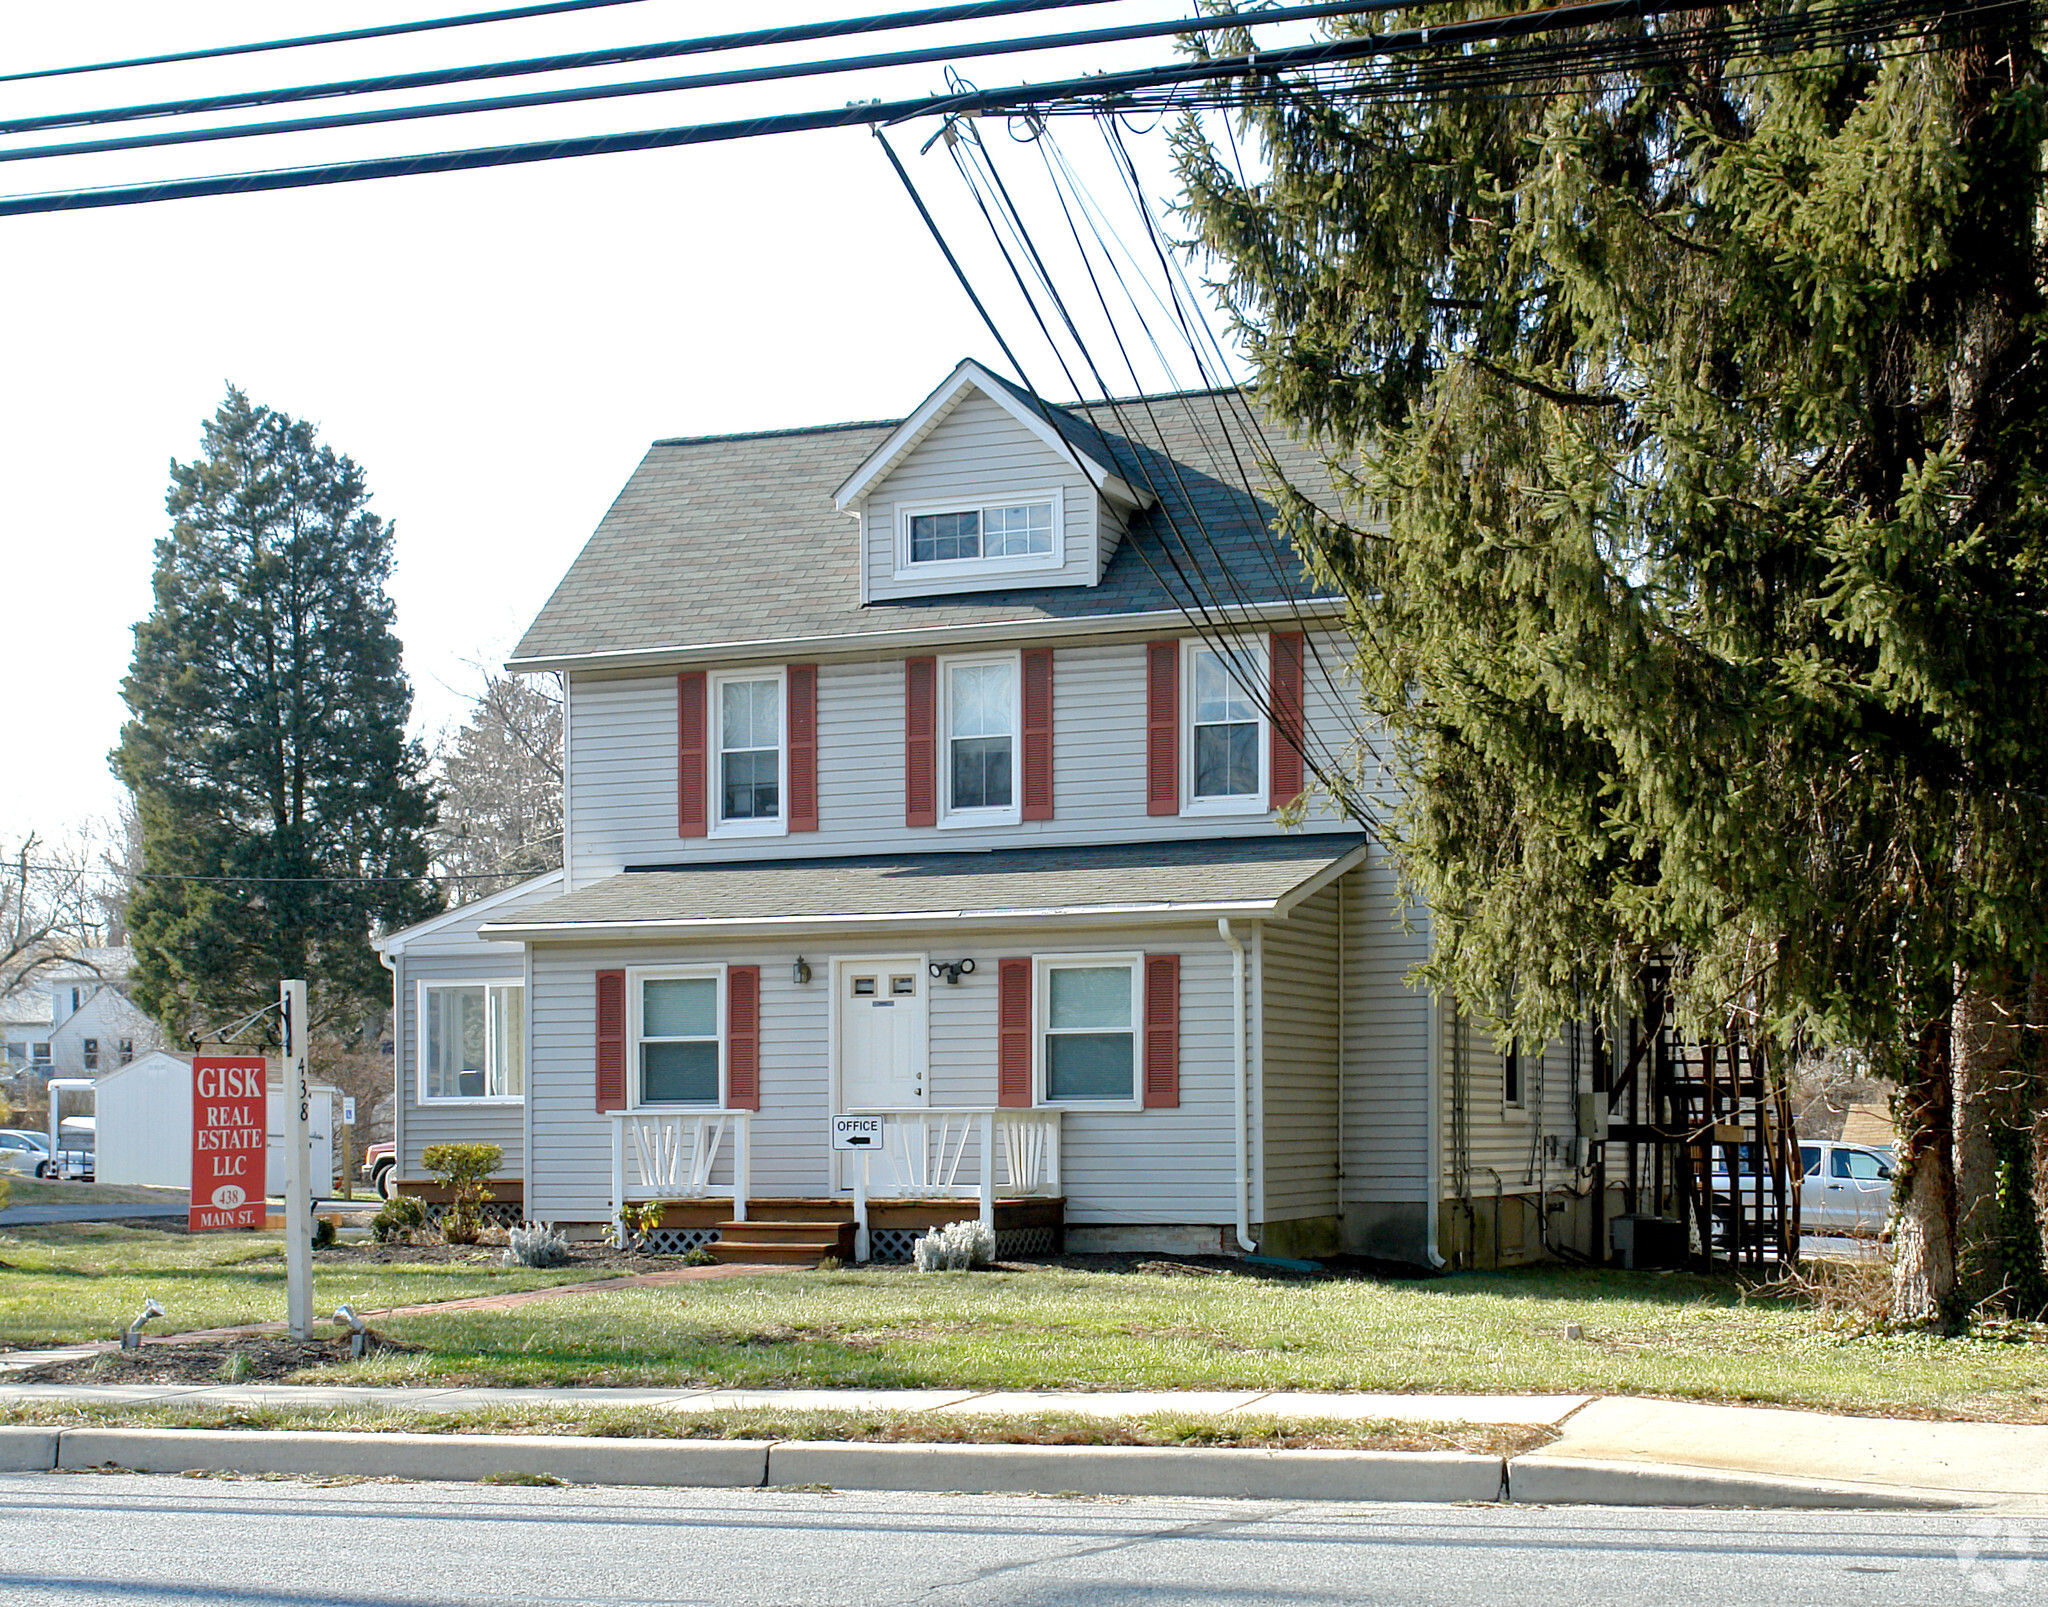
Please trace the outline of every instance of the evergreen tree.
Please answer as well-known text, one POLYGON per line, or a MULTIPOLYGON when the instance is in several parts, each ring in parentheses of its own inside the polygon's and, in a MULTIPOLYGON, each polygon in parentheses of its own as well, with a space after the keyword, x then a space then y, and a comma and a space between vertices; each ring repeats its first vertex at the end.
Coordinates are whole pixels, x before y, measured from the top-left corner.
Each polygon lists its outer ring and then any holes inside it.
MULTIPOLYGON (((2048 534, 2039 469, 2048 414, 2042 246, 2043 65, 2027 12, 2002 8, 1875 28, 1854 46, 1756 49, 1735 24, 1805 14, 1790 1, 1662 23, 1632 20, 1576 36, 1639 41, 1636 66, 1574 72, 1567 56, 1522 94, 1436 89, 1419 63, 1410 97, 1354 99, 1336 82, 1275 95, 1244 115, 1270 166, 1252 181, 1190 125, 1178 140, 1190 216, 1216 258, 1268 406, 1322 444, 1356 502, 1348 516, 1291 496, 1288 515, 1311 562, 1353 602, 1365 695, 1389 728, 1407 791, 1390 831, 1410 885, 1435 912, 1431 979, 1533 1036, 1578 1013, 1582 987, 1618 999, 1647 952, 1681 955, 1681 1005, 1693 1026, 1867 1046, 1902 1085, 1907 1180, 1898 1305, 1925 1314, 1967 1300, 1997 1288, 1996 1134, 2029 1123, 2011 1063, 2021 996, 2048 953, 2048 815, 2035 802, 2048 759, 2048 534)), ((1487 8, 1447 5, 1371 19, 1373 29, 1435 24, 1487 8)), ((1485 46, 1507 67, 1529 46, 1485 46)))
POLYGON ((142 827, 141 879, 128 910, 139 1001, 175 1034, 219 1025, 275 1001, 280 977, 307 978, 312 1017, 344 1028, 374 1014, 389 985, 368 944, 373 927, 416 921, 440 906, 425 880, 434 807, 421 748, 404 734, 412 700, 385 586, 392 569, 393 529, 371 511, 363 470, 319 443, 313 426, 257 404, 231 386, 192 463, 172 463, 167 508, 173 524, 157 545, 153 612, 140 623, 124 696, 131 713, 112 763, 135 797, 142 827))

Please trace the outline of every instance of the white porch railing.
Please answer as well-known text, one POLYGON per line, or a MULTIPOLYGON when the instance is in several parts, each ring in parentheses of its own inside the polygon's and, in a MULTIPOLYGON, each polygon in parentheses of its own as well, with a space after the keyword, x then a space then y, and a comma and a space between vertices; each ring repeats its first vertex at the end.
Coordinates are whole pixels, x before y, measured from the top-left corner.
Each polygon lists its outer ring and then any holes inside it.
POLYGON ((871 1193, 910 1198, 972 1198, 978 1200, 980 1220, 993 1231, 996 1197, 1057 1196, 1060 1192, 1060 1112, 1054 1109, 936 1109, 849 1114, 879 1114, 884 1122, 880 1151, 858 1151, 853 1165, 858 1256, 868 1257, 868 1198, 871 1193))
POLYGON ((687 1112, 619 1111, 612 1113, 612 1197, 614 1222, 629 1200, 696 1198, 712 1193, 711 1175, 730 1132, 730 1172, 735 1221, 746 1221, 750 1182, 751 1112, 742 1109, 687 1112))

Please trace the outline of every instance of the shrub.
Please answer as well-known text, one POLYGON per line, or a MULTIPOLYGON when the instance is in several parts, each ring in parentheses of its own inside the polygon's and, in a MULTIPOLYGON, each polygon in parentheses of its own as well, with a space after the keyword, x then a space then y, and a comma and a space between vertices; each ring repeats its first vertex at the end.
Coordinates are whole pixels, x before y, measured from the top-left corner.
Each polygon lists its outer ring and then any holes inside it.
POLYGON ((336 1242, 338 1230, 337 1219, 331 1216, 322 1216, 315 1219, 311 1241, 312 1247, 317 1250, 332 1247, 336 1242))
POLYGON ((991 1230, 976 1218, 954 1222, 935 1229, 916 1240, 913 1249, 914 1264, 919 1272, 963 1270, 993 1263, 995 1250, 994 1236, 991 1230))
POLYGON ((648 1249, 652 1234, 660 1227, 664 1211, 663 1202, 650 1200, 636 1204, 628 1203, 622 1207, 619 1217, 612 1226, 611 1237, 616 1247, 628 1253, 644 1252, 648 1249))
POLYGON ((442 1237, 450 1244, 473 1244, 478 1240, 481 1224, 480 1206, 494 1197, 486 1182, 502 1161, 502 1148, 493 1144, 439 1144, 429 1146, 422 1152, 422 1163, 450 1193, 450 1202, 443 1212, 441 1223, 442 1237))
POLYGON ((394 1196, 384 1204, 371 1220, 372 1236, 380 1243, 409 1242, 415 1233, 425 1232, 430 1222, 423 1203, 418 1198, 401 1194, 394 1196))
POLYGON ((717 1256, 705 1245, 697 1245, 685 1252, 680 1259, 683 1265, 693 1267, 717 1264, 717 1256))
POLYGON ((533 1223, 509 1229, 508 1245, 503 1258, 505 1265, 519 1265, 535 1268, 549 1268, 567 1264, 572 1257, 566 1235, 546 1223, 533 1223))

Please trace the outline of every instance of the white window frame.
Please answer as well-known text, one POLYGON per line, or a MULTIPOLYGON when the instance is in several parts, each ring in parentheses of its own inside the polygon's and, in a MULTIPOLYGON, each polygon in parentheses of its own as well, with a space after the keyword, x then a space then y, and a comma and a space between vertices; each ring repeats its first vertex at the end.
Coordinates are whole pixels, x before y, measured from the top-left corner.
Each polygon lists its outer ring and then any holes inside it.
MULTIPOLYGON (((490 1082, 490 1063, 498 1051, 489 1025, 494 1018, 489 992, 521 989, 522 1032, 525 1012, 524 980, 477 978, 419 978, 416 983, 414 1033, 416 1103, 422 1107, 489 1105, 515 1107, 524 1105, 526 1094, 429 1095, 427 1079, 427 994, 434 989, 483 988, 486 992, 485 1008, 487 1028, 486 1063, 486 1088, 490 1082)), ((528 1042, 521 1089, 531 1081, 531 1046, 528 1042)))
MULTIPOLYGON (((1181 723, 1180 727, 1182 815, 1249 815, 1270 813, 1271 725, 1261 697, 1253 697, 1258 780, 1254 795, 1198 799, 1195 790, 1196 671, 1200 657, 1215 650, 1210 642, 1197 638, 1186 641, 1182 652, 1181 723)), ((1270 689, 1270 639, 1260 636, 1224 640, 1222 645, 1255 662, 1260 688, 1270 689)))
POLYGON ((1143 986, 1143 954, 1134 952, 1090 953, 1083 952, 1034 955, 1033 1034, 1033 1106, 1068 1111, 1134 1111, 1143 1110, 1144 1009, 1143 986), (1128 1100, 1055 1100, 1048 1095, 1046 1041, 1050 1031, 1050 975, 1053 970, 1072 968, 1106 969, 1127 966, 1131 977, 1132 1094, 1128 1100))
POLYGON ((628 999, 627 1068, 627 1109, 680 1113, 722 1111, 729 1108, 729 1055, 727 967, 723 963, 629 968, 626 974, 628 999), (714 1103, 648 1102, 641 1099, 643 1003, 643 984, 650 980, 713 980, 716 1005, 716 1040, 718 1055, 718 1097, 714 1103))
POLYGON ((1040 573, 1065 567, 1065 533, 1064 488, 1056 485, 1011 493, 898 503, 895 508, 895 560, 892 578, 900 582, 937 577, 1040 573), (981 514, 992 508, 1021 506, 1036 503, 1051 504, 1051 553, 1013 557, 913 561, 911 555, 911 519, 916 516, 974 511, 981 514))
POLYGON ((720 837, 787 835, 788 812, 788 703, 785 667, 766 669, 721 671, 707 677, 707 810, 709 835, 720 837), (775 681, 778 717, 777 765, 778 811, 773 818, 725 820, 722 814, 724 793, 722 767, 722 688, 729 683, 775 681))
POLYGON ((1021 824, 1022 762, 1021 652, 961 655, 940 659, 937 666, 936 717, 936 778, 940 808, 937 823, 940 829, 1013 826, 1021 824), (954 809, 951 791, 951 674, 954 669, 999 664, 1009 667, 1011 681, 1012 799, 1006 808, 954 809))

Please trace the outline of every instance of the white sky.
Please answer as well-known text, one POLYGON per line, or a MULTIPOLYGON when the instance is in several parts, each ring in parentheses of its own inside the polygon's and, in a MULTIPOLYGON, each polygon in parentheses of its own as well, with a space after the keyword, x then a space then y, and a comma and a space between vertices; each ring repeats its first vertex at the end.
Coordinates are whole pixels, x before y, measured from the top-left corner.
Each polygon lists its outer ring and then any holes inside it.
MULTIPOLYGON (((999 357, 866 131, 846 130, 449 175, 0 220, 0 278, 8 311, 0 431, 0 845, 111 814, 118 798, 105 758, 118 735, 133 623, 145 616, 170 460, 189 459, 228 382, 319 427, 326 442, 365 466, 379 512, 397 525, 396 603, 423 734, 458 718, 482 662, 507 654, 653 438, 900 416, 962 356, 999 357)), ((671 94, 347 131, 0 166, 2 194, 693 122, 936 91, 945 82, 939 65, 686 95, 671 94)), ((645 0, 613 9, 380 42, 0 86, 0 117, 664 39, 893 7, 861 0, 745 5, 645 0)), ((276 4, 250 0, 79 0, 0 11, 0 72, 480 9, 488 0, 276 4)), ((949 160, 916 154, 932 124, 897 130, 896 146, 985 294, 1005 279, 949 160)), ((1169 40, 962 64, 965 76, 989 86, 1167 60, 1169 40)), ((1186 15, 1172 0, 1117 1, 981 24, 977 34, 1002 37, 1186 15)), ((388 97, 374 104, 674 75, 771 57, 680 60, 388 97)), ((802 46, 805 56, 855 54, 968 35, 959 30, 802 46)), ((987 132, 1013 186, 1037 159, 994 124, 987 132)), ((1058 134, 1077 160, 1102 148, 1090 124, 1068 121, 1058 134)), ((1170 187, 1161 136, 1144 142, 1155 194, 1170 187)), ((0 148, 122 132, 117 128, 14 137, 0 148)), ((1051 368, 1023 349, 1035 379, 1056 394, 1051 368)), ((996 309, 1014 340, 1020 317, 1008 297, 996 309)), ((1094 163, 1090 183, 1111 194, 1107 164, 1094 163)))

